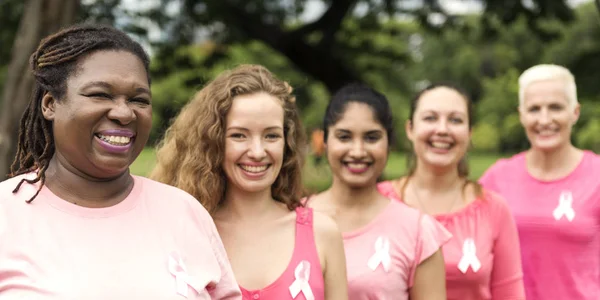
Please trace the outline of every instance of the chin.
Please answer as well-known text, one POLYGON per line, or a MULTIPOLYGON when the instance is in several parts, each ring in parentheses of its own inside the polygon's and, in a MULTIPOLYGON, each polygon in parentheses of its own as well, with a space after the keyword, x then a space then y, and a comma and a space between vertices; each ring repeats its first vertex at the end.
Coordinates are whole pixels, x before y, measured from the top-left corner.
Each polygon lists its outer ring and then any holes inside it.
POLYGON ((239 189, 244 192, 251 193, 257 193, 262 192, 266 190, 271 189, 272 185, 273 184, 253 183, 243 183, 238 185, 239 189))
POLYGON ((558 149, 567 144, 567 142, 556 139, 552 139, 554 140, 547 140, 535 141, 531 144, 534 149, 547 152, 548 151, 552 151, 558 149))
POLYGON ((370 178, 343 178, 341 181, 347 186, 351 188, 356 189, 364 188, 368 187, 376 182, 376 179, 370 178))

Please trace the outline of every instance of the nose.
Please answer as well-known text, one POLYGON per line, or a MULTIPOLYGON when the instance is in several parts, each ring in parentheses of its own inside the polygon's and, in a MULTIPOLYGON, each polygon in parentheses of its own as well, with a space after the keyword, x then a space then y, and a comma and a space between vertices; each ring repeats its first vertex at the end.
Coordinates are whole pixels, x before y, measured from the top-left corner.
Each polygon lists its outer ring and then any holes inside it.
POLYGON ((350 148, 349 156, 353 158, 362 158, 366 156, 366 151, 364 145, 364 143, 362 139, 358 139, 353 141, 351 149, 350 148))
POLYGON ((122 125, 126 125, 136 120, 136 115, 133 109, 129 105, 127 99, 117 99, 113 102, 108 114, 108 118, 122 125))
POLYGON ((259 161, 263 159, 266 155, 265 146, 264 148, 263 142, 260 138, 256 138, 254 139, 253 139, 248 152, 248 157, 252 158, 251 159, 259 161))
POLYGON ((550 112, 547 110, 549 109, 543 108, 540 115, 539 122, 541 124, 547 124, 551 123, 552 118, 551 117, 550 112))
POLYGON ((446 119, 439 119, 439 120, 437 123, 436 129, 436 133, 440 134, 444 134, 448 132, 448 120, 446 119))

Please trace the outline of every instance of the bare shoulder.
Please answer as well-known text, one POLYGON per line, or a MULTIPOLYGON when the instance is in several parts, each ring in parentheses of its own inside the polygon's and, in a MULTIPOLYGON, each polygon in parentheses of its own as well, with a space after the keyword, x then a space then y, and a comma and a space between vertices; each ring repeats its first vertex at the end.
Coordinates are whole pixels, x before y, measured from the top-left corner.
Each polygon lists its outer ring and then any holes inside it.
POLYGON ((341 239, 341 234, 337 225, 335 221, 329 216, 325 214, 318 211, 313 211, 313 222, 315 237, 320 240, 321 239, 328 240, 332 238, 336 238, 341 239))

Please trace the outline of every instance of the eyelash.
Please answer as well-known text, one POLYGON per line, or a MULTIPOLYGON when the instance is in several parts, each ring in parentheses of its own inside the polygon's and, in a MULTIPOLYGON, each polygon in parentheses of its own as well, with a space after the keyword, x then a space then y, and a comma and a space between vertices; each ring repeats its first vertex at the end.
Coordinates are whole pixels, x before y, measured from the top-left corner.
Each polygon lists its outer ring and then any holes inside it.
MULTIPOLYGON (((112 99, 112 98, 109 94, 103 93, 96 93, 88 95, 88 97, 97 98, 101 98, 112 99)), ((137 97, 130 100, 133 102, 137 102, 145 104, 150 104, 150 101, 144 98, 141 98, 137 97)))

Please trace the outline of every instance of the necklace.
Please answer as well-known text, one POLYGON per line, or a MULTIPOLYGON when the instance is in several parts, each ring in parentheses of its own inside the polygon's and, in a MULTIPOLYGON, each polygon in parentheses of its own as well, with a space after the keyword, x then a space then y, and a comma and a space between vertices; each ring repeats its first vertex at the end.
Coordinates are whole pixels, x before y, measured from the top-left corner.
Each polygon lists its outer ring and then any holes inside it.
MULTIPOLYGON (((426 214, 431 215, 430 210, 428 210, 421 200, 413 185, 412 191, 419 205, 426 214)), ((451 206, 444 210, 442 210, 442 214, 446 213, 450 213, 455 206, 458 201, 458 200, 462 198, 462 193, 458 193, 458 196, 451 202, 451 206)))

